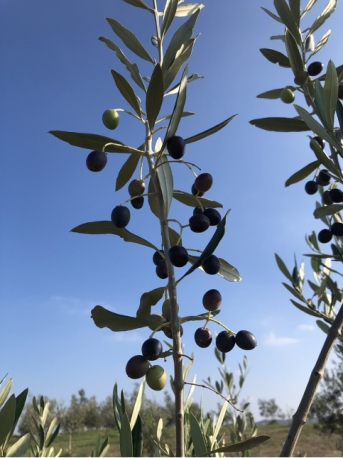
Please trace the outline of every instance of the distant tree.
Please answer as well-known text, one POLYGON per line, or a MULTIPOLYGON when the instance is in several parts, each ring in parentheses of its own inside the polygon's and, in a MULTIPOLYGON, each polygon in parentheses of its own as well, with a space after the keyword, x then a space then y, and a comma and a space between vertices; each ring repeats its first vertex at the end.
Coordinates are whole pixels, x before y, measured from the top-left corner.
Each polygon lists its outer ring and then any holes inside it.
POLYGON ((285 417, 284 413, 281 410, 277 405, 275 401, 275 399, 266 400, 259 399, 258 404, 261 416, 266 418, 270 418, 270 421, 274 421, 278 418, 280 419, 284 419, 285 417))
POLYGON ((112 396, 107 396, 103 402, 99 406, 101 422, 101 426, 107 429, 116 428, 116 425, 113 410, 113 403, 112 396))
POLYGON ((97 403, 95 396, 92 396, 88 401, 86 407, 84 422, 85 427, 91 429, 97 429, 101 427, 102 426, 102 422, 99 405, 97 403))

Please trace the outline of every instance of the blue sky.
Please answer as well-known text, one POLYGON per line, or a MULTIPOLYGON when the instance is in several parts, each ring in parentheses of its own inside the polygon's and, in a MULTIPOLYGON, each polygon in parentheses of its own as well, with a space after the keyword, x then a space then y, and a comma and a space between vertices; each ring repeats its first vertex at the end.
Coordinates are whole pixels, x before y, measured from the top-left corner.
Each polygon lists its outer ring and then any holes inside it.
MULTIPOLYGON (((152 54, 157 50, 149 43, 155 24, 148 13, 119 1, 60 0, 31 2, 17 0, 0 2, 0 12, 3 18, 0 34, 2 105, 1 230, 0 296, 1 306, 0 377, 8 372, 14 379, 14 392, 18 393, 28 386, 32 395, 42 394, 67 402, 81 388, 101 401, 111 393, 114 381, 129 393, 134 384, 125 374, 126 360, 140 352, 141 345, 149 335, 146 329, 117 334, 96 327, 90 317, 91 310, 97 303, 118 313, 135 315, 141 294, 166 284, 155 275, 151 249, 127 243, 114 236, 88 236, 69 232, 72 228, 84 222, 109 219, 113 207, 127 199, 127 188, 114 192, 117 174, 126 158, 126 154, 111 154, 106 168, 100 173, 90 173, 84 164, 89 151, 68 145, 47 133, 51 130, 65 130, 109 135, 136 148, 144 139, 144 130, 131 116, 121 115, 119 127, 112 133, 101 124, 102 112, 109 108, 129 108, 115 86, 110 70, 114 69, 126 75, 126 71, 115 55, 97 37, 104 36, 119 43, 105 19, 112 16, 134 32, 152 54)), ((217 288, 223 296, 220 319, 233 330, 247 329, 256 335, 258 346, 252 353, 236 349, 227 355, 227 364, 235 374, 246 353, 250 371, 241 396, 251 401, 251 410, 259 420, 257 400, 274 398, 283 410, 297 407, 325 337, 317 327, 313 318, 295 309, 281 283, 284 279, 275 262, 276 251, 291 268, 295 252, 299 263, 309 251, 303 236, 323 226, 312 217, 316 197, 305 194, 303 182, 285 189, 285 179, 314 159, 305 134, 269 133, 250 126, 249 119, 267 116, 296 116, 294 109, 278 100, 270 101, 255 98, 258 93, 293 83, 291 71, 269 63, 258 48, 273 48, 283 51, 281 42, 270 41, 269 36, 283 34, 282 26, 267 16, 259 7, 273 8, 272 1, 250 2, 206 1, 194 30, 198 38, 189 65, 189 72, 205 76, 188 87, 186 109, 197 113, 181 122, 177 135, 188 137, 209 128, 234 114, 239 114, 227 127, 215 135, 188 145, 185 158, 213 175, 214 183, 207 196, 222 203, 225 210, 230 209, 225 237, 215 252, 239 269, 243 282, 229 283, 221 278, 206 275, 199 270, 180 283, 178 294, 181 315, 204 313, 200 299, 208 289, 217 288)), ((198 324, 185 324, 184 343, 186 353, 196 355, 189 378, 196 376, 198 382, 218 372, 214 346, 202 350, 194 344, 193 336, 198 324)), ((336 65, 342 64, 340 27, 343 7, 340 3, 335 13, 315 35, 316 42, 329 27, 333 32, 327 45, 317 56, 326 66, 330 57, 336 65)), ((146 204, 141 211, 132 210, 129 230, 160 245, 157 221, 146 204)), ((186 168, 173 164, 175 188, 189 191, 193 177, 186 168)), ((184 233, 185 247, 204 248, 213 232, 212 228, 203 234, 184 233)), ((186 223, 192 210, 173 201, 170 216, 186 223)), ((197 400, 203 394, 205 407, 210 409, 221 399, 197 387, 194 394, 197 400)), ((140 66, 143 74, 151 74, 151 67, 125 50, 125 54, 140 66)), ((147 390, 147 396, 161 399, 163 395, 147 390)), ((172 372, 172 361, 164 363, 168 374, 172 372)), ((174 105, 171 97, 164 114, 174 105)), ((211 325, 213 335, 222 328, 211 325)), ((315 8, 309 19, 321 11, 315 8)), ((308 278, 313 279, 306 261, 308 278)), ((303 101, 297 96, 296 103, 303 105, 303 101)), ((160 312, 160 302, 153 312, 160 312)))

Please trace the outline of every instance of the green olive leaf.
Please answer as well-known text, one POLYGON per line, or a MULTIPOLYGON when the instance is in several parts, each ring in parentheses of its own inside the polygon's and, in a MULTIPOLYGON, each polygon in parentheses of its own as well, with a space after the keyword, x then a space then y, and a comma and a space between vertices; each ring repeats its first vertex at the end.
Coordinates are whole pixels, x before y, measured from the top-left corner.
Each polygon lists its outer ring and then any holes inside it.
POLYGON ((175 103, 173 111, 167 130, 162 147, 162 152, 166 147, 166 145, 169 138, 175 135, 183 113, 186 100, 187 80, 188 70, 188 66, 186 66, 183 73, 177 97, 175 103))
POLYGON ((132 87, 124 77, 120 74, 114 70, 111 70, 111 73, 114 79, 116 85, 118 89, 125 99, 130 105, 141 119, 142 116, 141 109, 139 104, 138 99, 132 87))
POLYGON ((274 0, 274 5, 277 12, 279 16, 282 20, 286 27, 293 36, 299 46, 302 44, 302 40, 301 33, 299 29, 299 22, 290 9, 285 0, 274 0))
POLYGON ((294 74, 295 75, 305 70, 305 68, 299 49, 295 39, 293 35, 287 30, 286 31, 285 36, 285 40, 286 48, 290 64, 294 74))
POLYGON ((328 129, 329 129, 329 124, 327 120, 326 115, 324 108, 324 93, 323 88, 319 80, 314 81, 314 97, 317 110, 319 119, 320 119, 324 126, 328 129))
POLYGON ((289 300, 293 303, 293 305, 303 312, 312 316, 318 317, 319 315, 319 313, 317 313, 306 307, 298 303, 292 299, 289 300))
POLYGON ((316 53, 320 51, 325 44, 326 44, 329 39, 331 33, 331 29, 329 29, 321 38, 318 42, 311 54, 308 56, 307 61, 311 59, 316 53))
POLYGON ((173 198, 174 198, 180 202, 188 206, 194 207, 198 207, 200 202, 203 207, 208 208, 223 208, 223 205, 218 202, 207 199, 203 197, 197 197, 191 194, 179 190, 175 190, 173 193, 173 198))
POLYGON ((152 180, 150 177, 148 188, 148 200, 149 206, 153 214, 158 218, 159 218, 159 213, 157 199, 156 197, 154 185, 152 180))
POLYGON ((279 99, 280 97, 280 95, 281 91, 285 88, 277 88, 279 89, 275 89, 268 91, 267 91, 256 96, 258 98, 275 99, 279 99))
POLYGON ((186 144, 198 141, 199 140, 204 138, 217 132, 227 125, 236 115, 234 115, 229 118, 218 124, 202 132, 191 137, 189 137, 184 140, 186 144))
POLYGON ((99 37, 99 40, 105 43, 109 49, 115 51, 118 58, 126 67, 129 72, 132 79, 144 92, 146 92, 146 88, 144 82, 136 64, 132 64, 127 58, 121 49, 114 43, 110 40, 106 38, 102 37, 99 37))
POLYGON ((180 238, 180 234, 176 232, 176 231, 169 227, 168 226, 170 244, 171 246, 178 245, 176 244, 182 245, 182 238, 180 238))
POLYGON ((320 15, 317 17, 312 25, 309 29, 305 38, 306 39, 309 35, 313 34, 316 30, 324 24, 324 23, 334 11, 337 5, 338 1, 339 0, 329 0, 328 4, 327 5, 320 15))
POLYGON ((271 17, 278 22, 282 24, 283 24, 283 22, 280 17, 279 17, 267 9, 263 7, 261 7, 262 10, 271 17))
POLYGON ((0 411, 0 446, 5 442, 6 438, 12 429, 15 418, 16 400, 15 396, 13 393, 7 400, 0 411))
POLYGON ((327 325, 327 324, 320 320, 316 320, 316 323, 319 328, 325 333, 328 334, 329 330, 330 330, 330 326, 327 325))
POLYGON ((301 132, 310 130, 309 126, 302 120, 297 118, 273 117, 267 117, 265 118, 260 118, 249 121, 251 124, 257 127, 268 131, 285 132, 301 132))
POLYGON ((316 0, 309 0, 302 13, 300 18, 304 17, 308 12, 315 4, 318 1, 316 0))
POLYGON ((133 457, 133 451, 132 434, 129 421, 128 416, 126 412, 124 412, 121 419, 120 442, 120 453, 122 457, 133 457))
MULTIPOLYGON (((226 219, 230 209, 225 215, 217 226, 216 230, 211 239, 205 248, 202 253, 196 260, 191 267, 178 281, 179 282, 188 275, 192 273, 195 269, 201 266, 202 262, 206 259, 214 252, 221 240, 225 233, 226 219)), ((189 260, 192 264, 191 258, 193 257, 189 257, 189 260)))
POLYGON ((323 106, 325 114, 326 119, 328 123, 328 129, 333 132, 334 124, 334 118, 337 105, 338 97, 338 80, 335 66, 331 59, 328 64, 323 92, 323 106))
POLYGON ((106 19, 114 32, 123 42, 131 51, 143 59, 154 64, 154 60, 145 49, 140 42, 132 32, 124 27, 117 21, 111 18, 106 18, 106 19))
POLYGON ((314 152, 318 160, 331 172, 335 175, 341 178, 342 177, 341 173, 335 166, 331 160, 320 146, 317 141, 312 138, 310 142, 310 146, 311 148, 314 152))
POLYGON ((167 0, 165 4, 163 15, 163 18, 161 30, 161 38, 163 38, 173 21, 175 16, 178 4, 178 0, 167 0))
POLYGON ((189 413, 190 427, 190 435, 193 443, 195 455, 198 456, 207 456, 207 449, 204 436, 199 424, 192 412, 189 413))
POLYGON ((163 155, 159 164, 157 168, 157 177, 161 188, 163 199, 164 213, 166 219, 168 216, 173 196, 173 177, 169 161, 168 160, 165 155, 163 155))
POLYGON ((189 3, 184 5, 180 4, 178 5, 175 16, 176 15, 178 17, 182 17, 189 16, 195 13, 198 9, 202 9, 204 6, 203 4, 197 3, 189 3))
POLYGON ((177 53, 173 62, 167 70, 163 74, 163 84, 165 89, 168 89, 170 85, 171 85, 183 64, 189 59, 192 53, 193 49, 196 39, 192 37, 192 39, 187 40, 177 53))
POLYGON ((301 4, 300 0, 289 0, 290 9, 296 21, 297 27, 299 27, 300 23, 300 15, 301 13, 300 2, 301 4))
POLYGON ((292 175, 285 183, 286 187, 292 184, 294 184, 302 180, 312 173, 313 171, 319 167, 320 163, 318 160, 316 160, 307 165, 292 175))
POLYGON ((141 0, 123 0, 124 2, 129 4, 133 6, 148 10, 149 11, 152 13, 154 13, 154 10, 152 9, 141 0))
POLYGON ((286 277, 291 283, 293 283, 293 279, 292 276, 288 270, 285 264, 281 258, 275 253, 275 256, 277 264, 280 270, 286 277))
POLYGON ((264 442, 270 439, 270 436, 266 435, 261 435, 257 436, 254 436, 250 438, 222 447, 212 450, 207 450, 207 452, 200 456, 207 456, 216 453, 226 452, 229 453, 243 452, 243 451, 251 449, 258 446, 264 442))
POLYGON ((137 318, 144 319, 148 319, 151 313, 151 306, 154 306, 162 298, 164 293, 166 289, 166 287, 160 287, 145 293, 141 296, 140 303, 139 307, 136 313, 137 318))
POLYGON ((190 39, 192 35, 194 26, 196 22, 200 12, 200 8, 197 8, 196 10, 190 17, 174 34, 166 50, 163 61, 162 68, 163 73, 170 67, 174 60, 177 53, 186 41, 190 39))
POLYGON ((164 89, 163 88, 163 79, 162 72, 160 64, 156 64, 153 72, 151 78, 148 88, 146 96, 146 109, 147 117, 149 124, 150 130, 153 130, 156 120, 161 108, 163 100, 164 89))
POLYGON ((71 232, 87 234, 110 234, 117 235, 122 238, 125 242, 129 242, 138 244, 154 249, 155 251, 159 249, 158 248, 146 240, 130 232, 124 228, 119 228, 115 227, 111 221, 96 221, 82 224, 72 229, 71 232))
POLYGON ((282 53, 278 51, 272 49, 266 48, 261 48, 260 51, 266 59, 273 63, 277 63, 281 66, 287 68, 291 66, 290 63, 289 58, 282 53))
POLYGON ((334 214, 343 210, 343 205, 341 204, 332 204, 332 205, 321 207, 316 208, 313 214, 316 219, 323 218, 321 217, 327 216, 334 215, 334 214))
MULTIPOLYGON (((164 96, 172 95, 173 94, 178 92, 180 85, 180 83, 179 83, 176 85, 164 94, 164 96)), ((187 84, 196 80, 204 78, 204 77, 196 73, 187 78, 187 84)))
POLYGON ((117 191, 127 184, 130 179, 134 173, 137 167, 140 157, 139 155, 132 153, 130 155, 121 168, 118 174, 116 181, 116 186, 115 190, 117 191))
POLYGON ((115 332, 126 331, 140 328, 148 326, 151 323, 147 320, 123 315, 112 312, 99 305, 97 305, 92 309, 91 313, 91 317, 97 327, 102 328, 106 327, 115 332))

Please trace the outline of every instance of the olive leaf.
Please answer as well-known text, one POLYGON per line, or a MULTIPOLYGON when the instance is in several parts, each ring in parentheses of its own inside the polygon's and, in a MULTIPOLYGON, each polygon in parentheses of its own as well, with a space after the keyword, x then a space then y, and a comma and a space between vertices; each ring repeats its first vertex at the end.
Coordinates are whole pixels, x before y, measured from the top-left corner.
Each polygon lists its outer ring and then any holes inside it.
POLYGON ((294 184, 302 180, 312 173, 313 171, 319 167, 320 163, 318 160, 316 160, 307 165, 295 173, 289 178, 286 180, 285 185, 286 187, 292 184, 294 184))
POLYGON ((110 311, 99 305, 97 305, 92 309, 91 313, 91 317, 97 327, 102 328, 106 327, 115 332, 126 331, 140 328, 148 326, 151 323, 147 320, 138 318, 119 314, 110 311))
POLYGON ((290 63, 289 58, 282 53, 278 51, 272 49, 266 48, 261 48, 260 51, 267 60, 273 63, 277 63, 281 66, 287 68, 291 66, 290 63))
POLYGON ((326 216, 334 215, 334 214, 343 210, 343 205, 341 204, 332 204, 332 205, 321 207, 316 208, 313 213, 315 218, 317 219, 326 216))
POLYGON ((123 42, 131 51, 143 59, 148 61, 154 64, 154 61, 133 33, 129 30, 124 27, 117 21, 111 18, 106 18, 106 19, 114 32, 123 42))
MULTIPOLYGON (((158 120, 157 120, 155 124, 156 124, 163 121, 171 118, 172 116, 172 114, 168 115, 167 115, 163 117, 158 120)), ((191 116, 195 114, 196 113, 192 112, 184 111, 181 116, 182 117, 191 116)))
POLYGON ((298 47, 294 37, 287 29, 285 35, 285 40, 286 48, 290 64, 294 74, 297 75, 295 74, 301 73, 305 69, 303 61, 298 47))
POLYGON ((152 9, 141 0, 123 0, 124 2, 129 4, 133 6, 148 10, 149 11, 152 13, 154 13, 154 10, 152 9))
POLYGON ((194 448, 195 456, 207 456, 207 449, 204 436, 199 424, 196 418, 192 412, 189 413, 190 427, 190 434, 193 444, 194 448))
MULTIPOLYGON (((164 96, 173 95, 171 94, 177 93, 179 89, 180 83, 179 83, 176 85, 164 94, 164 96)), ((198 79, 200 79, 204 78, 204 77, 196 73, 187 78, 187 84, 194 81, 198 79)))
POLYGON ((191 194, 178 190, 174 190, 173 194, 173 198, 174 198, 180 202, 188 206, 194 207, 198 207, 200 202, 204 208, 221 208, 224 206, 218 202, 210 200, 206 198, 201 197, 197 197, 191 194))
POLYGON ((279 17, 267 9, 263 7, 261 7, 262 10, 271 17, 278 22, 282 24, 283 24, 283 22, 280 17, 279 17))
POLYGON ((111 70, 111 73, 114 79, 116 85, 118 89, 125 99, 131 106, 140 118, 141 118, 142 115, 140 106, 136 95, 132 87, 125 78, 119 73, 114 70, 111 70))
POLYGON ((342 177, 341 172, 337 169, 333 163, 324 151, 320 146, 317 141, 312 138, 310 142, 311 149, 313 150, 318 160, 330 171, 335 175, 341 178, 342 177))
POLYGON ((319 315, 319 314, 304 306, 298 303, 292 299, 289 300, 293 303, 293 305, 303 312, 312 316, 318 317, 319 315))
POLYGON ((224 452, 231 453, 242 452, 246 450, 249 450, 258 446, 271 438, 267 435, 257 435, 259 436, 254 436, 236 443, 235 443, 222 447, 212 450, 207 450, 207 452, 200 456, 207 456, 215 453, 219 453, 224 452))
POLYGON ((205 131, 202 132, 191 137, 189 137, 184 140, 186 144, 194 142, 204 138, 217 132, 227 125, 236 115, 234 115, 229 118, 205 131))
POLYGON ((187 80, 188 70, 188 66, 186 66, 183 73, 177 97, 176 98, 174 107, 173 111, 167 130, 162 147, 162 151, 165 149, 167 142, 170 137, 174 136, 176 132, 181 119, 185 104, 186 100, 187 80))
POLYGON ((327 325, 327 324, 320 320, 316 320, 316 323, 319 328, 325 333, 328 334, 329 330, 330 330, 330 326, 327 325))
POLYGON ((290 9, 296 21, 297 26, 299 27, 300 23, 300 13, 301 15, 300 8, 300 0, 289 0, 290 9))
POLYGON ((334 117, 337 105, 338 97, 338 90, 337 92, 338 82, 336 68, 331 59, 328 64, 323 92, 323 106, 326 118, 328 122, 328 128, 331 132, 334 127, 334 117))
POLYGON ((150 129, 152 131, 161 108, 163 100, 164 89, 163 88, 163 79, 162 72, 160 64, 157 64, 155 67, 151 77, 146 96, 146 109, 147 117, 150 129))
POLYGON ((191 15, 195 13, 198 9, 202 9, 204 6, 203 4, 197 3, 189 3, 184 5, 180 4, 178 6, 175 15, 179 17, 183 17, 191 15))
POLYGON ((109 49, 115 51, 118 58, 126 67, 129 72, 132 79, 138 86, 146 92, 146 88, 141 75, 136 64, 132 64, 127 58, 121 49, 114 43, 110 40, 101 36, 99 40, 105 43, 109 49))
POLYGON ((318 114, 318 116, 321 121, 326 128, 329 129, 329 124, 327 120, 325 111, 324 110, 324 95, 323 88, 319 80, 314 81, 314 87, 315 91, 314 92, 315 102, 318 114))
POLYGON ((182 239, 180 238, 180 234, 178 233, 170 227, 168 227, 170 244, 171 246, 178 245, 176 244, 182 245, 182 239))
POLYGON ((172 200, 173 196, 173 177, 169 161, 167 160, 166 156, 163 155, 159 164, 157 168, 157 177, 161 188, 163 199, 164 212, 165 218, 167 218, 172 200))
POLYGON ((307 60, 308 60, 313 57, 316 53, 320 51, 325 44, 326 44, 329 39, 331 33, 331 29, 329 29, 321 38, 318 42, 314 49, 308 57, 307 60))
POLYGON ((150 177, 148 188, 148 200, 149 206, 153 214, 158 218, 159 218, 159 213, 158 204, 155 192, 155 188, 152 180, 150 177))
POLYGON ((175 16, 178 4, 178 0, 167 0, 165 4, 163 15, 163 18, 161 30, 161 38, 163 38, 173 21, 175 16))
POLYGON ((163 73, 168 69, 173 62, 177 53, 184 43, 190 39, 192 35, 194 26, 196 22, 200 12, 200 8, 197 8, 196 10, 190 17, 174 34, 169 44, 165 53, 163 61, 162 68, 163 73))
POLYGON ((329 0, 328 4, 327 5, 320 15, 316 18, 314 22, 307 32, 307 36, 312 34, 320 27, 324 24, 324 23, 334 11, 337 5, 338 1, 339 0, 329 0))
POLYGON ((308 12, 315 4, 318 1, 316 0, 309 0, 307 4, 302 13, 300 18, 304 17, 308 12))
POLYGON ((151 312, 151 306, 154 306, 162 298, 164 293, 166 289, 166 287, 160 287, 145 293, 141 296, 140 303, 139 307, 136 313, 136 317, 142 319, 146 319, 150 316, 151 312))
POLYGON ((273 117, 268 117, 264 118, 260 118, 249 121, 251 124, 257 127, 268 131, 285 132, 299 132, 306 131, 310 130, 309 126, 302 120, 297 118, 273 117))
POLYGON ((268 91, 267 91, 256 96, 258 98, 275 99, 279 99, 280 97, 280 95, 281 91, 285 88, 277 88, 279 89, 275 89, 268 91))
POLYGON ((116 181, 116 186, 115 190, 117 191, 127 184, 130 179, 135 171, 137 167, 140 157, 139 155, 132 153, 130 155, 121 168, 118 174, 116 181))
POLYGON ((233 282, 241 281, 242 279, 237 269, 222 258, 219 257, 220 265, 220 269, 218 273, 218 275, 228 281, 233 282))
POLYGON ((281 258, 275 253, 275 256, 277 264, 280 270, 286 277, 291 283, 293 283, 293 279, 292 276, 288 270, 285 264, 281 258))
POLYGON ((340 127, 341 133, 343 133, 343 106, 342 104, 338 99, 337 103, 336 112, 340 127))
POLYGON ((173 62, 167 70, 163 74, 163 83, 165 90, 171 85, 183 64, 190 58, 196 39, 194 38, 186 41, 185 43, 176 54, 173 62))
POLYGON ((277 12, 279 16, 289 31, 293 36, 299 46, 301 46, 302 42, 301 33, 299 29, 299 20, 296 19, 290 9, 285 0, 274 0, 274 5, 277 12))
POLYGON ((129 421, 128 416, 126 412, 123 412, 122 418, 121 419, 120 442, 120 452, 121 456, 126 457, 132 457, 133 455, 133 451, 132 434, 129 421))
MULTIPOLYGON (((188 275, 192 273, 195 269, 201 266, 202 262, 206 259, 213 253, 220 242, 225 233, 226 219, 230 209, 225 215, 217 226, 216 230, 211 239, 205 248, 202 253, 188 270, 178 281, 179 282, 188 275)), ((191 258, 193 257, 189 257, 189 260, 192 264, 191 258)))
POLYGON ((125 242, 129 242, 134 243, 151 248, 158 251, 157 247, 146 240, 130 232, 124 228, 118 228, 110 221, 96 221, 82 224, 72 229, 71 232, 86 234, 110 234, 117 235, 122 238, 125 242))

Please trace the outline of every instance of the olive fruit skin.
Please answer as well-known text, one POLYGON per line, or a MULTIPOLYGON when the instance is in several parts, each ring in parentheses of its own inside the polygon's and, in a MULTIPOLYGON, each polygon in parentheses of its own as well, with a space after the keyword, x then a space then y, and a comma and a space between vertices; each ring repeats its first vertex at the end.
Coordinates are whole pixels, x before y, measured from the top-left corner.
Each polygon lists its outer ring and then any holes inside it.
POLYGON ((331 228, 331 233, 336 236, 340 236, 339 237, 343 236, 343 224, 338 222, 336 222, 332 224, 330 230, 331 228))
POLYGON ((191 231, 198 233, 204 232, 208 229, 210 225, 210 221, 208 217, 207 217, 203 214, 196 214, 198 215, 193 215, 189 220, 189 224, 191 231))
POLYGON ((132 197, 138 196, 144 193, 145 189, 145 185, 144 181, 139 179, 135 179, 130 182, 128 189, 129 195, 132 197))
POLYGON ((188 262, 188 253, 186 249, 183 246, 179 245, 174 245, 169 249, 168 254, 169 259, 172 264, 176 267, 181 267, 185 266, 188 262))
POLYGON ((167 142, 167 149, 170 156, 174 159, 181 159, 185 153, 185 149, 186 145, 183 138, 179 136, 174 136, 170 138, 169 138, 167 142))
POLYGON ((315 194, 318 190, 318 183, 316 181, 312 180, 310 181, 308 181, 305 185, 305 190, 307 194, 311 195, 315 194))
POLYGON ((107 154, 102 151, 96 150, 89 153, 86 159, 86 165, 89 170, 93 172, 97 172, 102 171, 105 167, 107 163, 107 154))
POLYGON ((198 175, 196 179, 195 178, 194 186, 197 191, 206 193, 212 186, 213 182, 213 178, 211 174, 207 173, 203 173, 199 175, 198 175))
POLYGON ((153 365, 155 366, 150 367, 146 375, 146 381, 148 386, 152 389, 156 391, 160 391, 166 386, 167 380, 167 376, 165 371, 162 366, 157 365, 153 365))
POLYGON ((191 191, 192 195, 197 195, 198 197, 202 197, 204 194, 204 192, 201 192, 196 189, 194 183, 191 188, 191 191))
POLYGON ((215 289, 211 289, 206 292, 203 297, 202 302, 205 309, 209 311, 213 311, 217 310, 220 306, 222 301, 222 297, 219 291, 215 289))
POLYGON ((202 214, 204 210, 202 207, 195 207, 193 211, 193 216, 195 215, 202 214))
POLYGON ((287 104, 288 104, 292 103, 295 99, 295 96, 293 91, 289 88, 284 88, 280 93, 280 97, 281 101, 287 104))
POLYGON ((298 85, 302 85, 307 81, 308 77, 309 76, 307 71, 303 71, 295 75, 294 82, 294 83, 298 85))
POLYGON ((113 109, 108 109, 107 111, 106 109, 102 116, 102 121, 105 127, 106 127, 111 130, 114 130, 119 124, 120 117, 117 111, 113 109))
POLYGON ((112 211, 111 216, 111 220, 114 225, 118 228, 125 228, 128 224, 130 220, 130 211, 127 207, 123 206, 119 205, 121 206, 116 206, 112 211))
MULTIPOLYGON (((152 259, 154 264, 157 266, 161 266, 166 264, 165 257, 164 259, 158 251, 157 250, 154 254, 152 259)), ((164 254, 164 250, 160 250, 161 253, 164 254)))
POLYGON ((333 204, 332 200, 331 200, 329 195, 329 191, 327 190, 328 191, 324 191, 322 195, 322 204, 325 205, 331 205, 333 204))
POLYGON ((325 140, 318 136, 316 136, 312 138, 317 141, 317 143, 322 147, 320 148, 324 149, 326 143, 325 140))
POLYGON ((241 330, 236 334, 235 338, 235 342, 238 347, 244 350, 250 350, 254 349, 257 345, 257 341, 254 335, 250 332, 245 330, 241 330))
POLYGON ((211 255, 203 261, 201 266, 202 266, 203 269, 207 274, 214 275, 218 273, 220 269, 220 262, 218 258, 214 255, 211 255))
POLYGON ((226 353, 230 351, 234 348, 235 344, 236 343, 234 334, 229 333, 229 332, 225 330, 221 332, 220 332, 216 338, 216 345, 217 349, 223 353, 226 353))
MULTIPOLYGON (((162 327, 162 330, 166 336, 167 337, 171 339, 172 339, 173 335, 172 334, 171 326, 169 325, 162 327)), ((183 334, 183 328, 181 324, 180 326, 180 334, 181 338, 183 334)))
POLYGON ((137 209, 141 209, 143 207, 144 203, 144 198, 142 195, 131 200, 130 202, 133 208, 137 209))
POLYGON ((129 378, 136 379, 143 377, 148 371, 149 367, 149 363, 147 359, 143 356, 141 355, 136 355, 129 359, 126 366, 126 372, 129 378))
POLYGON ((153 361, 158 359, 163 350, 162 344, 159 340, 154 338, 150 338, 145 341, 142 346, 142 355, 147 359, 150 361, 153 361))
POLYGON ((195 342, 198 346, 202 348, 206 348, 211 344, 212 340, 212 335, 211 331, 207 328, 199 328, 195 331, 194 338, 195 342))
POLYGON ((165 264, 161 265, 157 265, 155 270, 156 272, 156 274, 159 278, 164 279, 168 278, 168 274, 167 265, 165 264))
MULTIPOLYGON (((171 309, 170 298, 168 298, 163 302, 162 307, 162 316, 168 321, 170 321, 171 313, 171 309)), ((177 311, 179 311, 179 306, 177 303, 177 311)))
POLYGON ((315 76, 319 75, 322 71, 324 67, 323 63, 316 61, 317 62, 313 62, 309 65, 307 70, 309 75, 311 76, 315 76))
POLYGON ((329 191, 329 198, 333 201, 331 202, 338 203, 343 202, 343 193, 340 189, 334 188, 329 191))
POLYGON ((332 232, 328 229, 322 229, 318 234, 317 239, 318 237, 319 242, 324 243, 328 243, 332 238, 332 232))
POLYGON ((331 177, 330 176, 328 172, 328 170, 324 169, 322 170, 321 170, 316 178, 316 182, 320 185, 323 186, 327 186, 330 182, 331 177))
POLYGON ((216 209, 212 208, 208 208, 204 210, 203 214, 209 218, 210 222, 210 226, 217 226, 221 220, 221 216, 219 212, 216 209))

